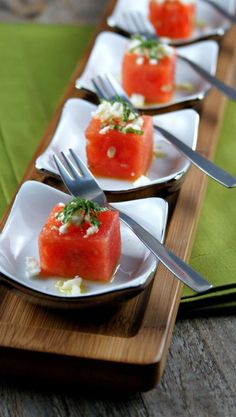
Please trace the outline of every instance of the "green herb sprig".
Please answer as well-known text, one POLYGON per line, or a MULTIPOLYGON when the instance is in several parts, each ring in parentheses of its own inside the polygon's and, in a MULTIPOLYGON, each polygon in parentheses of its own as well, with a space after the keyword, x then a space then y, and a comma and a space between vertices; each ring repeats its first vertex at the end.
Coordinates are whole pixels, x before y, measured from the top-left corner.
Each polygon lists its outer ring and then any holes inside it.
POLYGON ((163 55, 165 46, 157 39, 147 39, 144 37, 140 35, 135 35, 130 39, 135 39, 139 41, 139 44, 130 49, 130 52, 138 52, 144 55, 148 56, 149 59, 152 59, 159 60, 162 55, 163 55))
POLYGON ((77 197, 70 202, 64 206, 63 210, 57 214, 56 218, 61 221, 65 224, 70 224, 73 220, 73 216, 78 216, 80 219, 80 225, 82 225, 85 221, 89 223, 93 226, 100 227, 101 223, 98 218, 98 214, 104 211, 109 210, 105 207, 101 207, 95 202, 77 197))

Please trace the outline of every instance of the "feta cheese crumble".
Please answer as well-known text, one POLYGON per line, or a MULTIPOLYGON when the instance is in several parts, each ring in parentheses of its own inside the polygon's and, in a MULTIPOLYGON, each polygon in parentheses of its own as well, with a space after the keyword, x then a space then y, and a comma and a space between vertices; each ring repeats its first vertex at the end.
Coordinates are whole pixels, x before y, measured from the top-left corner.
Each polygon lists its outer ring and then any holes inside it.
POLYGON ((62 293, 66 295, 68 295, 77 296, 81 294, 81 290, 82 278, 78 276, 75 277, 75 278, 67 280, 60 280, 56 282, 55 287, 62 293))
POLYGON ((84 237, 85 238, 98 232, 99 228, 97 225, 93 225, 95 226, 91 226, 87 229, 86 234, 84 237))
MULTIPOLYGON (((104 100, 98 107, 96 111, 92 113, 93 118, 97 119, 101 121, 101 127, 98 134, 104 135, 110 130, 117 130, 122 133, 133 133, 141 135, 143 134, 141 127, 144 122, 142 116, 139 116, 131 106, 125 101, 117 97, 117 100, 113 100, 109 101, 104 100)), ((111 154, 109 150, 107 157, 110 158, 114 157, 113 150, 112 149, 111 154)))
POLYGON ((27 278, 30 278, 39 275, 41 271, 40 265, 37 259, 33 257, 26 257, 25 261, 26 265, 26 274, 27 278))
POLYGON ((147 39, 140 35, 134 35, 129 42, 128 40, 127 49, 128 53, 132 53, 137 56, 136 61, 136 65, 140 66, 144 64, 146 58, 150 65, 157 65, 161 59, 165 57, 169 57, 174 56, 175 52, 174 48, 170 46, 165 43, 161 42, 157 39, 147 39))
POLYGON ((67 224, 62 224, 59 228, 59 234, 66 234, 68 229, 68 224, 66 223, 67 224))
POLYGON ((130 98, 132 104, 136 107, 143 107, 145 102, 145 97, 143 95, 139 94, 135 94, 133 93, 130 98))

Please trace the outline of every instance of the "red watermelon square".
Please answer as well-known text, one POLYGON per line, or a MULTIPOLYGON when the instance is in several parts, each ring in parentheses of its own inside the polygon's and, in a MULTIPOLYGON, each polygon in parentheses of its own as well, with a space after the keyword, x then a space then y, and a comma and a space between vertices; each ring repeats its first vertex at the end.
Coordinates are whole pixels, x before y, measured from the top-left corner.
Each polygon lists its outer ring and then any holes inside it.
POLYGON ((40 265, 43 274, 64 277, 72 277, 79 276, 84 279, 108 282, 110 280, 117 266, 121 251, 121 244, 119 215, 117 211, 109 210, 94 212, 89 214, 76 209, 70 218, 66 215, 67 222, 62 221, 65 217, 66 209, 69 205, 58 204, 54 207, 41 231, 39 238, 39 243, 40 265), (96 225, 90 223, 89 217, 96 215, 96 225))
POLYGON ((195 0, 190 1, 187 3, 181 0, 166 0, 162 1, 156 0, 150 0, 149 5, 149 18, 156 31, 158 36, 167 37, 173 39, 182 39, 189 38, 192 34, 193 30, 195 26, 196 4, 195 0))
POLYGON ((99 106, 98 110, 91 120, 87 128, 85 133, 87 141, 86 149, 88 165, 93 174, 97 176, 128 180, 135 180, 146 173, 148 169, 153 156, 153 124, 152 117, 148 116, 139 116, 132 112, 127 117, 127 105, 119 102, 110 103, 104 102, 99 106))
POLYGON ((141 105, 145 103, 164 103, 170 101, 173 96, 175 89, 175 80, 176 54, 174 49, 168 45, 162 44, 156 39, 151 40, 138 36, 134 36, 128 44, 123 58, 122 67, 122 85, 125 91, 130 97, 135 104, 136 98, 134 97, 142 98, 141 105))

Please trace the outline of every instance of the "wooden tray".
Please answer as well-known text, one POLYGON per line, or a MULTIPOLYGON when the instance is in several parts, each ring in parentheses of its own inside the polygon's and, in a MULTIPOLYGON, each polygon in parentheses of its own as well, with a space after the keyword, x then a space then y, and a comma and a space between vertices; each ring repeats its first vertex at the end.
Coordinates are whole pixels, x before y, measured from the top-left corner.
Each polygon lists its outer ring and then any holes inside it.
MULTIPOLYGON (((152 285, 140 295, 130 301, 104 309, 99 312, 90 311, 89 315, 82 312, 55 311, 31 304, 8 289, 1 287, 0 296, 0 365, 2 374, 26 376, 33 379, 43 378, 48 381, 60 381, 64 383, 74 383, 90 387, 94 385, 107 389, 142 391, 153 388, 160 380, 162 374, 179 304, 182 286, 164 267, 160 266, 152 285)), ((175 208, 168 226, 166 246, 183 259, 188 260, 191 249, 208 179, 196 168, 192 167, 187 175, 180 193, 176 198, 175 208)), ((198 146, 198 150, 210 159, 212 158, 217 144, 218 133, 226 100, 220 93, 212 90, 204 102, 201 112, 201 119, 198 146)), ((52 183, 49 178, 38 173, 34 167, 34 160, 48 144, 57 125, 63 104, 66 98, 80 96, 73 86, 83 68, 91 50, 92 44, 71 79, 64 97, 60 103, 33 160, 30 165, 23 180, 30 179, 52 183)), ((233 57, 236 47, 235 43, 236 29, 234 28, 223 38, 217 75, 230 84, 233 67, 233 57)), ((109 4, 98 32, 106 28, 105 19, 114 6, 114 0, 109 4)), ((3 218, 7 219, 9 209, 3 218)))

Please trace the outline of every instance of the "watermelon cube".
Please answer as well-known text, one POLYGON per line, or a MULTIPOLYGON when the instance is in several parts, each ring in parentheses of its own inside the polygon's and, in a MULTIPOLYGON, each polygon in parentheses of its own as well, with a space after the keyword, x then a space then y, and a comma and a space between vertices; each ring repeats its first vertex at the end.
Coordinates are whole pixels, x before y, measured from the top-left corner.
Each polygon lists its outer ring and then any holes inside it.
POLYGON ((141 103, 165 103, 171 100, 172 97, 175 90, 175 80, 176 54, 174 48, 164 44, 162 44, 157 40, 148 40, 139 36, 135 36, 128 44, 127 49, 124 55, 122 65, 122 84, 124 89, 134 103, 135 105, 135 97, 140 95, 143 99, 141 103))
POLYGON ((62 204, 56 205, 52 210, 46 223, 42 229, 38 240, 39 246, 40 264, 43 275, 50 275, 64 277, 72 277, 79 276, 85 279, 106 282, 110 280, 117 266, 121 251, 121 242, 119 216, 118 212, 111 210, 98 211, 79 209, 77 204, 80 199, 76 199, 64 207, 62 204), (95 225, 94 223, 91 219, 96 220, 95 225))
POLYGON ((152 117, 148 116, 139 116, 133 113, 133 112, 127 117, 127 106, 120 103, 111 103, 107 102, 100 105, 98 111, 91 120, 85 132, 87 143, 86 147, 88 166, 95 176, 107 177, 125 180, 135 180, 147 171, 153 156, 153 124, 152 117), (126 118, 131 120, 124 120, 124 114, 126 114, 126 118))
POLYGON ((196 4, 196 0, 191 0, 187 2, 180 0, 150 0, 149 5, 149 18, 156 31, 158 35, 163 37, 167 37, 171 39, 184 39, 189 38, 192 34, 193 30, 195 26, 196 4))

